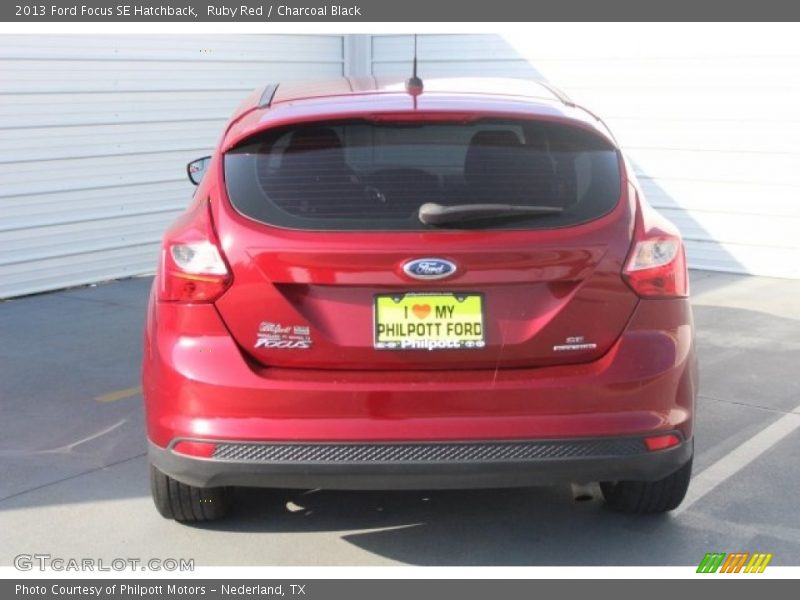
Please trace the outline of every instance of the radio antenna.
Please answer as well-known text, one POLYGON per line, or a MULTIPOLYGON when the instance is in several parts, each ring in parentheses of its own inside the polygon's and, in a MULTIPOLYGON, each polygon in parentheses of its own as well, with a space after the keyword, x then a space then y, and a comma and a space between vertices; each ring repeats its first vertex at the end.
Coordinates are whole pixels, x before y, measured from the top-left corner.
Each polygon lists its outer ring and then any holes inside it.
POLYGON ((412 77, 406 81, 406 89, 409 94, 415 97, 419 95, 423 92, 424 85, 422 79, 418 77, 417 70, 417 65, 418 61, 417 56, 417 41, 418 35, 414 33, 413 69, 412 77))

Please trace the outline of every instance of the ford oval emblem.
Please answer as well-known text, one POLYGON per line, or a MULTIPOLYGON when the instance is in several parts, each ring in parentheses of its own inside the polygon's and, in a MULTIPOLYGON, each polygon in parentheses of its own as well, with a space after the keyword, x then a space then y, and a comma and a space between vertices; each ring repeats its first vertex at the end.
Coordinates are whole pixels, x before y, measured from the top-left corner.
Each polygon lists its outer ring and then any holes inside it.
POLYGON ((406 262, 403 266, 403 271, 409 276, 416 279, 425 280, 433 280, 446 278, 456 273, 457 267, 453 262, 438 258, 422 258, 406 262))

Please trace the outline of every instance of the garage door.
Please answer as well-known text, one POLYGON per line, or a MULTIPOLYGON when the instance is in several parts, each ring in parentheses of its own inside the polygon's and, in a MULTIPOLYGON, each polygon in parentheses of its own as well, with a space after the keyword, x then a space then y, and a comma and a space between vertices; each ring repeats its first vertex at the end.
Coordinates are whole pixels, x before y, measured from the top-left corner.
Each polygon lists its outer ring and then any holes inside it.
MULTIPOLYGON (((623 29, 600 25, 572 25, 531 24, 522 35, 431 35, 419 37, 420 72, 423 77, 483 75, 545 78, 605 117, 631 159, 651 203, 680 227, 686 240, 690 265, 697 268, 783 277, 800 278, 800 126, 800 42, 789 24, 695 24, 627 26, 623 29)), ((369 41, 371 71, 376 74, 408 76, 412 51, 412 36, 375 36, 369 41)))
POLYGON ((193 190, 185 176, 186 161, 208 153, 228 116, 248 91, 271 80, 338 77, 343 74, 344 46, 342 36, 5 36, 0 37, 0 244, 0 297, 7 297, 153 271, 158 243, 165 227, 187 203, 193 190))

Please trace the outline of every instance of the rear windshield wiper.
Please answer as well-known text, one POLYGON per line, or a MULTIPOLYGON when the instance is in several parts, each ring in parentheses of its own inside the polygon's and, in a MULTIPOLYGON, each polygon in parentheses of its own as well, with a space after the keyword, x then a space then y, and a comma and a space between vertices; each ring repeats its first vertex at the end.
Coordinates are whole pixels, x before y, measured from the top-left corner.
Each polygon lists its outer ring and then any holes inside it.
POLYGON ((418 218, 424 224, 434 226, 467 221, 516 217, 531 217, 558 214, 564 211, 563 207, 521 205, 493 203, 477 204, 465 204, 446 206, 435 203, 425 203, 418 209, 418 218))

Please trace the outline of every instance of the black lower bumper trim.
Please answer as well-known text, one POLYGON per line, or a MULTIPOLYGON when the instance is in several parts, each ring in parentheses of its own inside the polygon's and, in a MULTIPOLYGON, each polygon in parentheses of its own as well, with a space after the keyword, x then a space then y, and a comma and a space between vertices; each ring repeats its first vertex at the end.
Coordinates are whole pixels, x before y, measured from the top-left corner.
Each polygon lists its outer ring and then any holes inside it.
POLYGON ((609 456, 627 456, 645 453, 646 449, 642 438, 602 438, 583 440, 496 441, 482 442, 374 443, 219 443, 212 458, 223 460, 250 461, 281 463, 423 463, 440 462, 455 463, 501 461, 510 460, 514 461, 609 456))
POLYGON ((149 457, 154 466, 175 479, 197 487, 242 486, 287 488, 360 489, 425 489, 519 487, 560 483, 629 480, 654 480, 664 478, 691 459, 693 448, 692 439, 672 448, 655 452, 647 451, 641 437, 563 440, 396 443, 255 443, 219 442, 213 458, 193 458, 149 443, 149 457))

